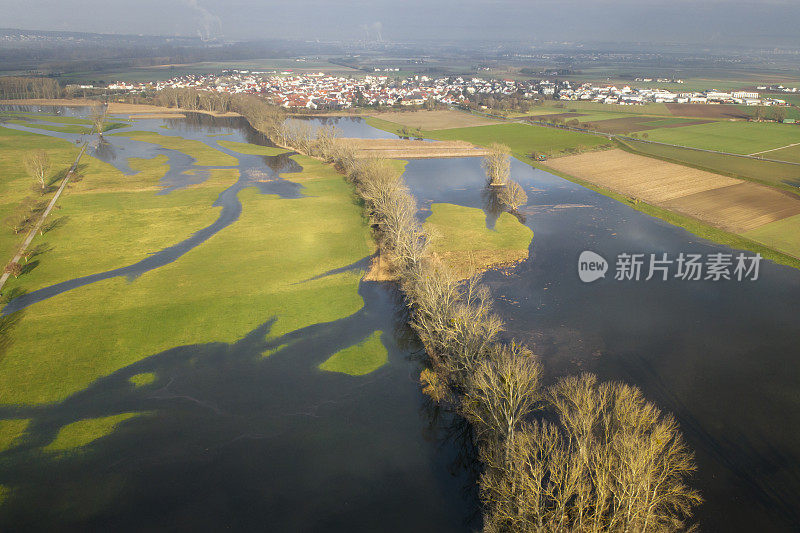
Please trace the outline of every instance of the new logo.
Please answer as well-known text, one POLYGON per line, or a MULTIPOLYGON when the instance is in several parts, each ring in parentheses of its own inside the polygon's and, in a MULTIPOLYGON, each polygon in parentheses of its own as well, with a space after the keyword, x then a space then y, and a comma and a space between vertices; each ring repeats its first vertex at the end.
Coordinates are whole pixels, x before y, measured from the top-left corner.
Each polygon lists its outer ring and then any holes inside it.
POLYGON ((591 251, 584 251, 579 255, 578 266, 578 273, 581 280, 585 283, 590 283, 604 277, 608 269, 608 263, 603 257, 596 253, 591 251))

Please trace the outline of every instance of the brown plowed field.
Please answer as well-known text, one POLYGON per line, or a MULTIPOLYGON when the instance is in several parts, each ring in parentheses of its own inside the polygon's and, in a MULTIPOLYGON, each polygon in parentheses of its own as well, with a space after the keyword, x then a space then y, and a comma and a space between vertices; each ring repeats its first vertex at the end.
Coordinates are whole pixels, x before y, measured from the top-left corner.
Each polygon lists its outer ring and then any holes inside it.
POLYGON ((546 164, 556 170, 646 202, 694 217, 712 225, 737 234, 800 213, 800 198, 768 187, 618 150, 608 150, 552 159, 546 164))
POLYGON ((689 104, 667 103, 666 107, 673 115, 681 117, 692 117, 716 119, 745 119, 749 116, 739 106, 726 104, 689 104))
POLYGON ((658 121, 658 117, 646 116, 638 116, 636 117, 627 117, 591 122, 593 129, 599 131, 613 134, 643 131, 655 129, 674 128, 708 123, 713 121, 705 120, 691 120, 684 122, 669 124, 651 125, 646 123, 651 122, 658 121))

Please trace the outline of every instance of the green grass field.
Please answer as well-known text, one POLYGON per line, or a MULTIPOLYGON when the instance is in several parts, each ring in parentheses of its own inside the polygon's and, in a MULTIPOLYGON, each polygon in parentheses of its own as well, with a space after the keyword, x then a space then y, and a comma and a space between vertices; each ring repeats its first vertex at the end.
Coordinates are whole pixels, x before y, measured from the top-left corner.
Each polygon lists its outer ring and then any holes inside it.
MULTIPOLYGON (((13 342, 0 362, 0 400, 4 403, 37 403, 58 401, 90 384, 93 380, 155 353, 177 345, 210 342, 233 342, 273 315, 279 318, 271 334, 278 335, 312 324, 349 316, 363 305, 357 290, 360 272, 348 272, 301 283, 317 275, 361 259, 374 251, 368 228, 342 177, 326 167, 303 177, 307 197, 291 201, 259 194, 251 187, 240 194, 244 209, 241 219, 172 264, 147 273, 132 283, 118 277, 65 293, 28 308, 12 334, 13 342), (326 306, 313 305, 321 300, 328 302, 326 306)), ((99 246, 95 253, 101 256, 106 252, 99 246)), ((303 165, 306 158, 296 156, 303 165)))
POLYGON ((62 427, 53 441, 44 448, 45 451, 52 452, 60 452, 71 451, 77 448, 88 445, 95 440, 113 432, 116 427, 124 421, 141 415, 141 413, 122 413, 117 415, 91 419, 86 419, 75 422, 62 427))
MULTIPOLYGON (((740 154, 747 154, 776 148, 800 142, 800 127, 793 125, 736 121, 722 121, 712 123, 675 128, 648 130, 649 140, 697 148, 740 154)), ((765 153, 763 157, 771 157, 765 153)))
POLYGON ((202 166, 234 166, 238 164, 238 160, 231 156, 223 153, 199 141, 178 137, 163 135, 151 132, 135 131, 126 131, 114 134, 120 136, 125 136, 138 141, 147 142, 161 146, 165 148, 180 151, 196 159, 196 164, 202 166))
POLYGON ((540 126, 513 123, 493 125, 450 129, 424 132, 424 137, 439 140, 462 140, 483 146, 496 142, 507 144, 514 154, 529 154, 533 151, 553 155, 592 150, 612 146, 609 140, 603 137, 540 126))
POLYGON ((339 372, 357 376, 371 373, 388 362, 388 353, 381 340, 382 331, 377 330, 365 340, 357 344, 341 350, 319 365, 319 368, 326 371, 339 372))
POLYGON ((431 213, 423 226, 433 237, 433 250, 460 276, 469 276, 475 271, 481 271, 491 266, 516 262, 527 258, 529 248, 533 238, 533 232, 510 213, 502 213, 496 221, 493 229, 487 228, 484 210, 444 203, 436 203, 431 206, 431 213))
POLYGON ((790 254, 800 258, 800 215, 789 217, 760 227, 743 234, 748 238, 774 248, 785 251, 790 254))
MULTIPOLYGON (((284 175, 303 184, 304 198, 284 199, 249 188, 239 194, 244 209, 240 219, 173 263, 146 273, 132 282, 120 277, 79 288, 33 305, 15 315, 18 321, 6 334, 0 365, 0 403, 37 405, 59 401, 89 386, 94 380, 174 346, 214 342, 235 342, 272 317, 277 318, 269 336, 278 336, 311 325, 348 317, 364 305, 357 289, 362 272, 351 271, 311 279, 375 253, 369 228, 346 180, 329 166, 302 156, 292 156, 305 168, 301 173, 284 175)), ((219 169, 203 184, 159 196, 158 179, 166 172, 166 156, 129 161, 138 174, 127 177, 102 162, 87 157, 82 179, 67 191, 55 216, 67 219, 63 225, 35 239, 33 245, 46 243, 51 249, 37 258, 39 265, 12 283, 8 288, 31 289, 134 262, 150 252, 178 242, 216 218, 219 209, 210 206, 219 192, 236 178, 236 170, 219 169)), ((367 374, 385 363, 388 355, 377 331, 354 345, 331 355, 321 368, 356 375, 367 374)), ((97 419, 65 426, 48 448, 55 451, 76 448, 112 431, 118 420, 97 419)), ((130 135, 183 150, 207 162, 228 163, 230 158, 197 141, 130 131, 130 135)), ((7 165, 11 168, 16 146, 39 142, 64 149, 67 157, 75 150, 68 142, 2 129, 7 165)), ((27 420, 0 421, 0 445, 8 447, 24 434, 27 420)), ((244 153, 275 154, 276 149, 238 144, 228 146, 244 153)), ((131 377, 131 386, 146 386, 159 378, 151 372, 131 377)), ((8 190, 24 177, 2 180, 8 190)))
POLYGON ((218 216, 220 208, 210 207, 221 191, 236 181, 238 175, 235 170, 215 170, 207 182, 163 195, 156 195, 162 189, 157 182, 167 170, 165 154, 151 160, 131 159, 131 167, 141 172, 133 176, 124 176, 112 166, 86 155, 81 159, 86 165, 83 179, 71 187, 59 202, 59 209, 51 215, 50 221, 61 220, 62 224, 35 239, 31 246, 42 245, 50 248, 48 252, 34 258, 35 268, 18 279, 11 278, 6 287, 10 290, 16 287, 32 290, 77 277, 124 266, 140 261, 152 253, 187 238, 196 231, 211 224, 218 216), (113 229, 113 238, 109 244, 109 233, 113 229))
POLYGON ((268 147, 246 143, 221 140, 217 143, 224 148, 243 154, 257 155, 274 156, 286 151, 280 148, 268 147))

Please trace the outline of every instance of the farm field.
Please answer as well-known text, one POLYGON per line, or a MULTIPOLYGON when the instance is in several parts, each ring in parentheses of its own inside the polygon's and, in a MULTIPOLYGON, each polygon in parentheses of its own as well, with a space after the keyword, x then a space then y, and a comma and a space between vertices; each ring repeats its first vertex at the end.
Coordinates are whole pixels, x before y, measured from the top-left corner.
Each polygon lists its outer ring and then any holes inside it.
POLYGON ((608 140, 602 137, 544 127, 512 123, 487 126, 481 126, 469 128, 461 128, 424 132, 425 137, 438 140, 462 140, 481 146, 486 146, 494 142, 498 142, 508 145, 512 152, 519 155, 527 155, 534 151, 552 156, 562 155, 566 153, 607 148, 611 145, 608 140))
POLYGON ((683 146, 739 154, 747 154, 781 147, 800 142, 800 128, 795 125, 767 123, 743 122, 716 122, 705 124, 676 128, 660 129, 648 131, 650 140, 683 146))
POLYGON ((776 249, 783 250, 796 257, 800 257, 800 216, 792 216, 760 227, 745 233, 744 236, 757 242, 759 242, 776 249))
POLYGON ((472 144, 464 141, 439 141, 431 142, 420 140, 390 139, 370 139, 344 138, 356 151, 358 157, 380 157, 394 159, 432 158, 451 157, 480 157, 486 154, 486 150, 476 147, 472 144))
POLYGON ((433 111, 389 112, 372 114, 372 117, 413 129, 430 130, 435 130, 497 124, 498 121, 459 111, 451 110, 435 110, 433 111))
POLYGON ((800 198, 771 188, 618 150, 603 151, 554 159, 546 164, 556 170, 618 192, 630 197, 693 217, 713 226, 735 233, 741 234, 759 227, 800 213, 800 198))
POLYGON ((673 146, 662 145, 630 140, 626 140, 622 143, 627 147, 644 155, 666 159, 672 162, 691 166, 710 171, 756 181, 783 188, 787 184, 795 185, 800 184, 800 165, 794 165, 782 163, 701 151, 673 146))

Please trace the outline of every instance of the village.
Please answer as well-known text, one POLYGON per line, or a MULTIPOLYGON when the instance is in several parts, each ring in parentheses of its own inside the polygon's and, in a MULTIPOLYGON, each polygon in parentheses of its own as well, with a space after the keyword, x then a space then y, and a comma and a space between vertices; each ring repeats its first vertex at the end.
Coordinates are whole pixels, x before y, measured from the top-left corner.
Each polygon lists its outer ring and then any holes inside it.
MULTIPOLYGON (((617 105, 640 105, 650 103, 731 104, 758 106, 787 106, 786 100, 752 91, 723 92, 712 89, 701 91, 674 92, 664 89, 584 83, 575 85, 568 81, 492 79, 476 77, 431 77, 419 75, 403 78, 384 75, 367 75, 359 78, 327 75, 323 72, 299 74, 289 70, 277 72, 263 72, 243 70, 225 70, 220 74, 186 75, 163 81, 129 83, 117 82, 107 85, 108 90, 135 93, 162 90, 166 88, 194 88, 229 94, 257 94, 265 97, 276 105, 291 109, 328 110, 346 109, 356 106, 390 107, 399 106, 420 106, 431 102, 446 105, 466 105, 477 98, 493 96, 499 99, 511 96, 532 101, 547 99, 570 101, 586 101, 617 105)), ((797 88, 759 86, 758 89, 776 92, 797 93, 797 88)), ((653 80, 638 78, 644 83, 653 80)))

